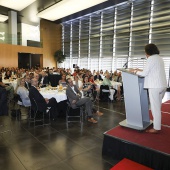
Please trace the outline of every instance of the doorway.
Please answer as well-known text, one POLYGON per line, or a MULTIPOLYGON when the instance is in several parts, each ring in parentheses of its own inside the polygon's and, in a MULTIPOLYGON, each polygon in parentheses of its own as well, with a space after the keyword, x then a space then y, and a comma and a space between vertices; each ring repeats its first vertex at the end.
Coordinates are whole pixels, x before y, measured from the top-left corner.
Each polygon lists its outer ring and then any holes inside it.
POLYGON ((42 58, 42 54, 38 54, 24 53, 18 53, 18 68, 22 68, 27 69, 33 68, 42 67, 42 61, 41 63, 42 58))

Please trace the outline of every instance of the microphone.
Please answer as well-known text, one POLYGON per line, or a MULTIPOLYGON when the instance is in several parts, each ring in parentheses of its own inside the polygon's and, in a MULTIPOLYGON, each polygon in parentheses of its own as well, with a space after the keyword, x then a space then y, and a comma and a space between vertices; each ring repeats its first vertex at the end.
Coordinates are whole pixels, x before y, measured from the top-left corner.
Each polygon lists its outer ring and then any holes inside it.
POLYGON ((142 57, 144 58, 134 58, 133 60, 133 58, 127 61, 123 66, 123 68, 127 69, 128 68, 128 64, 130 61, 142 59, 142 60, 147 58, 142 57))

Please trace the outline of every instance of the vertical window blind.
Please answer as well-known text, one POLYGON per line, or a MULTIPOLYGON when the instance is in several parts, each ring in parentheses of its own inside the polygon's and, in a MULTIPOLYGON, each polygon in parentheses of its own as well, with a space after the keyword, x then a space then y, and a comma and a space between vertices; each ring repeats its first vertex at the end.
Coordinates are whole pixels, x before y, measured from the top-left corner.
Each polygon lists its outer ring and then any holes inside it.
POLYGON ((80 68, 88 68, 92 70, 97 70, 99 69, 113 71, 117 69, 122 67, 126 61, 129 61, 128 66, 131 67, 137 67, 141 69, 145 66, 146 60, 139 59, 145 57, 144 46, 149 43, 155 43, 160 50, 160 55, 165 62, 165 69, 168 80, 169 76, 170 50, 170 14, 170 0, 132 0, 95 12, 67 22, 62 23, 62 32, 63 50, 67 57, 65 63, 68 62, 65 66, 72 67, 72 63, 75 62, 79 65, 80 68))

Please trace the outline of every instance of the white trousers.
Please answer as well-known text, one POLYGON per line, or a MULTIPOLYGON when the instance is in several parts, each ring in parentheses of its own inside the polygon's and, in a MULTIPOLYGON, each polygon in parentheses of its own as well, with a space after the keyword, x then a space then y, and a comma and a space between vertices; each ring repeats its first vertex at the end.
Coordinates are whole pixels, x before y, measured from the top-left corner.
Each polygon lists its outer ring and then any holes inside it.
POLYGON ((166 88, 150 88, 152 89, 148 89, 149 95, 150 104, 153 117, 153 128, 156 130, 161 130, 161 110, 162 98, 163 98, 166 91, 166 88))

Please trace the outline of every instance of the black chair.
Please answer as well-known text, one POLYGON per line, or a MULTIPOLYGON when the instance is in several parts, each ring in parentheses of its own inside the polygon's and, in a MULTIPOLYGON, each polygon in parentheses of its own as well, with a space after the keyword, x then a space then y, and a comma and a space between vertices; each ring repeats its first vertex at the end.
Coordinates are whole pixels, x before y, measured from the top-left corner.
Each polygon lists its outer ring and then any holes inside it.
POLYGON ((71 105, 70 101, 67 97, 67 103, 66 118, 66 126, 68 130, 68 124, 72 122, 80 122, 81 128, 82 131, 83 123, 83 117, 84 109, 83 105, 78 107, 73 108, 71 105))
POLYGON ((21 113, 22 115, 21 108, 23 107, 27 109, 28 109, 28 116, 30 111, 30 106, 26 106, 24 105, 20 96, 21 95, 19 95, 15 93, 14 96, 13 100, 14 104, 13 108, 14 108, 11 113, 11 117, 16 117, 16 121, 17 120, 21 121, 21 113), (13 112, 13 116, 12 114, 13 112))
POLYGON ((34 127, 36 127, 36 121, 37 122, 42 122, 42 125, 37 125, 38 126, 50 125, 51 123, 50 115, 50 111, 51 107, 47 107, 47 109, 43 112, 39 111, 39 109, 36 101, 33 97, 31 100, 30 98, 31 104, 31 111, 29 115, 29 116, 28 120, 29 124, 30 127, 30 123, 34 123, 34 127), (45 122, 45 116, 48 115, 49 120, 48 121, 50 122, 46 123, 45 122))
POLYGON ((100 88, 100 100, 103 101, 109 101, 109 97, 110 93, 109 86, 107 85, 101 85, 100 88))

